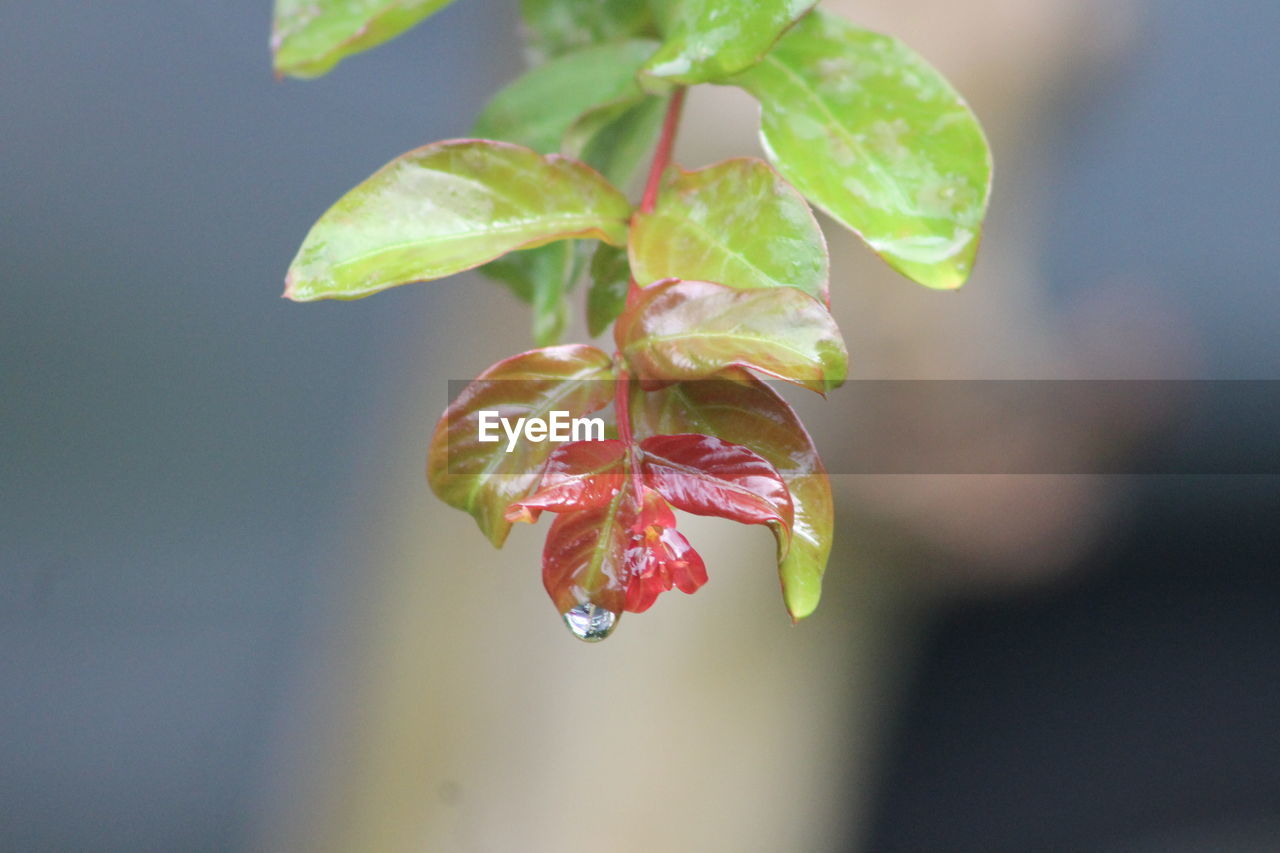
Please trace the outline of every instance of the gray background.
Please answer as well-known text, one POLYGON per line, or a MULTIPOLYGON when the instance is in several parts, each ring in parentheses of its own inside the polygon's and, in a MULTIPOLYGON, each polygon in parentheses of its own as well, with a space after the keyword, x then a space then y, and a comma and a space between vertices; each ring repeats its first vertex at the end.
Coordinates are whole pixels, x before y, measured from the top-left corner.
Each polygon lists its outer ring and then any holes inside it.
POLYGON ((500 2, 459 2, 391 47, 349 63, 323 83, 274 82, 269 67, 270 2, 53 2, 0 3, 0 643, 0 850, 227 850, 239 846, 261 800, 269 746, 308 645, 323 638, 328 605, 361 568, 341 560, 342 521, 362 495, 359 473, 371 437, 422 381, 394 358, 454 297, 413 288, 356 303, 297 306, 280 299, 284 270, 311 222, 346 189, 404 150, 465 131, 484 97, 518 68, 513 16, 500 2))

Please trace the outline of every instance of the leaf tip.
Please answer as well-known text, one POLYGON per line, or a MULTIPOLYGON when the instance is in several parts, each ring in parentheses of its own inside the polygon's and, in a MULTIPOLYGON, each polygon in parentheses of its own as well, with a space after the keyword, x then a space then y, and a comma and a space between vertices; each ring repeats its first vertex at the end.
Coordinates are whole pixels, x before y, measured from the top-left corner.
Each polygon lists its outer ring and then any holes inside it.
POLYGON ((296 302, 300 302, 309 301, 309 298, 300 293, 299 284, 295 270, 291 268, 286 275, 284 291, 281 295, 284 299, 296 302))

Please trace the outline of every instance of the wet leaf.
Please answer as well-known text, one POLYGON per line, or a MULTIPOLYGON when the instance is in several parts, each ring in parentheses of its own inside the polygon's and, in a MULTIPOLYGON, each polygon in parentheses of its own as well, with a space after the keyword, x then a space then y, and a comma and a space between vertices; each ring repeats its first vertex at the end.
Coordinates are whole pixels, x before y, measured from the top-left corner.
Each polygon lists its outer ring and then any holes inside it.
POLYGON ((529 71, 494 96, 476 121, 474 131, 477 137, 502 140, 530 147, 542 153, 559 152, 565 132, 585 111, 620 100, 635 101, 643 96, 634 76, 639 67, 657 46, 654 41, 630 40, 589 46, 567 53, 529 71))
POLYGON ((625 484, 626 444, 617 439, 600 441, 580 441, 562 445, 554 451, 548 459, 536 492, 510 505, 505 514, 508 521, 534 523, 543 510, 558 512, 605 507, 625 484))
POLYGON ((621 313, 625 306, 630 280, 630 272, 626 251, 601 243, 592 258, 590 266, 591 283, 587 300, 587 318, 588 330, 592 338, 600 335, 621 313))
POLYGON ((791 545, 778 567, 785 605, 795 621, 809 616, 819 604, 822 580, 831 548, 834 525, 834 512, 830 483, 815 446, 795 412, 776 392, 757 379, 743 376, 740 380, 720 379, 684 382, 651 392, 633 392, 632 413, 638 435, 651 435, 688 432, 709 434, 750 448, 773 465, 787 484, 794 512, 791 545))
POLYGON ((489 141, 459 140, 428 145, 397 158, 340 199, 312 228, 288 271, 286 296, 299 302, 327 298, 353 299, 406 283, 444 277, 485 263, 511 250, 536 247, 558 239, 592 237, 620 245, 625 242, 630 206, 624 196, 590 168, 557 155, 540 156, 527 148, 489 141))
POLYGON ((991 155, 980 125, 962 98, 937 70, 896 39, 864 30, 819 10, 801 20, 760 63, 730 81, 752 93, 762 104, 762 140, 771 162, 807 198, 856 233, 897 271, 931 288, 958 288, 971 273, 990 190, 991 155))
POLYGON ((787 485, 770 462, 746 446, 703 434, 653 435, 640 442, 642 481, 677 508, 698 515, 719 517, 747 524, 769 525, 777 539, 779 558, 785 557, 790 545, 793 510, 787 485))
POLYGON ((828 260, 824 237, 805 200, 769 166, 760 160, 744 158, 726 161, 697 171, 676 173, 663 186, 652 213, 637 212, 633 217, 628 248, 633 272, 641 286, 666 278, 710 281, 740 289, 792 286, 827 302, 828 260))
POLYGON ((656 35, 648 3, 637 0, 521 0, 520 8, 526 31, 526 39, 537 61, 543 61, 571 50, 622 38, 656 35))
POLYGON ((662 592, 675 587, 690 594, 708 581, 703 560, 677 530, 672 505, 693 513, 722 517, 748 524, 768 524, 778 537, 780 554, 786 551, 793 512, 786 485, 770 463, 747 448, 706 435, 652 436, 631 449, 621 441, 574 442, 560 446, 548 459, 538 491, 511 504, 505 516, 508 521, 535 522, 542 511, 557 513, 544 547, 543 581, 554 603, 574 629, 573 611, 583 614, 603 609, 617 616, 624 610, 643 613, 662 592))
POLYGON ((480 442, 479 410, 492 410, 507 418, 546 417, 551 410, 570 412, 570 417, 580 417, 608 406, 613 397, 611 357, 597 348, 583 345, 568 345, 526 352, 497 363, 485 371, 451 403, 437 425, 429 449, 427 475, 431 487, 445 503, 470 513, 493 545, 501 547, 511 527, 503 514, 511 503, 527 496, 537 485, 544 461, 556 446, 553 442, 516 441, 513 451, 507 453, 505 435, 497 442, 480 442))
POLYGON ((740 290, 709 282, 669 280, 642 289, 639 298, 624 312, 615 325, 615 338, 619 349, 646 387, 656 387, 664 382, 708 378, 730 367, 747 367, 822 393, 843 383, 847 372, 847 353, 838 329, 825 307, 813 297, 792 288, 740 290))
POLYGON ((279 74, 303 78, 321 76, 343 59, 385 42, 407 30, 453 0, 275 0, 272 39, 275 71, 279 74))
POLYGON ((558 612, 565 616, 576 609, 597 608, 613 615, 610 630, 626 607, 626 588, 631 572, 628 562, 628 551, 633 535, 632 528, 636 514, 630 491, 623 489, 605 506, 558 514, 548 532, 544 547, 542 566, 544 586, 558 612))
POLYGON ((667 37, 661 47, 645 65, 643 75, 665 85, 689 85, 720 80, 748 68, 760 60, 786 30, 815 5, 815 0, 753 0, 749 3, 735 3, 728 0, 670 0, 661 5, 665 10, 663 29, 667 37))

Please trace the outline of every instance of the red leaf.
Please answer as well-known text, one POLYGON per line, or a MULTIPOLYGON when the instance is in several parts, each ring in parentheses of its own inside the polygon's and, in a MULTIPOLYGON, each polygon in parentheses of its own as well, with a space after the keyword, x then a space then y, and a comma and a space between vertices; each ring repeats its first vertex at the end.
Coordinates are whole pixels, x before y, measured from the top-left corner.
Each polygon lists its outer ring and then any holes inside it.
POLYGON ((773 529, 778 540, 779 559, 785 556, 789 548, 793 513, 792 502, 787 485, 771 463, 749 448, 706 435, 682 434, 653 436, 641 442, 642 456, 641 469, 645 483, 678 508, 694 514, 721 517, 747 524, 767 524, 773 529))
POLYGON ((654 392, 633 394, 636 430, 646 434, 693 432, 710 433, 749 447, 773 463, 789 487, 794 513, 791 547, 779 567, 785 602, 794 620, 811 615, 820 598, 822 578, 830 552, 834 530, 834 513, 830 483, 815 446, 794 411, 773 389, 753 377, 685 382, 654 392))
POLYGON ((542 510, 557 512, 604 507, 618 493, 624 482, 625 444, 618 440, 572 442, 557 448, 548 459, 538 490, 527 498, 511 503, 505 514, 506 521, 534 523, 542 510))

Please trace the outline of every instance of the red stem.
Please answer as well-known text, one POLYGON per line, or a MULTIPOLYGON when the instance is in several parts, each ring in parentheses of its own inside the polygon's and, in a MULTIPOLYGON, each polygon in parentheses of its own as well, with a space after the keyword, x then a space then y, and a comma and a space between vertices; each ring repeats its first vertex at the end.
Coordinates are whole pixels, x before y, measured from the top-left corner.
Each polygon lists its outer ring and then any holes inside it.
MULTIPOLYGON (((639 208, 640 213, 651 213, 655 206, 662 176, 670 162, 683 105, 685 93, 685 87, 677 87, 673 92, 669 101, 660 137, 653 154, 645 188, 639 208)), ((630 279, 626 302, 629 307, 639 296, 639 286, 634 277, 630 279)))
MULTIPOLYGON (((684 101, 685 89, 679 86, 673 92, 669 101, 660 137, 654 151, 639 212, 650 213, 654 209, 662 176, 669 165, 684 101)), ((625 367, 619 370, 615 388, 614 406, 619 438, 623 441, 630 464, 631 482, 637 509, 642 505, 642 479, 633 454, 634 441, 630 413, 630 376, 625 367)), ((631 305, 640 290, 634 277, 630 280, 627 303, 631 305)))
POLYGON ((685 96, 685 88, 677 87, 672 93, 668 106, 660 138, 655 149, 639 211, 646 214, 652 211, 656 203, 658 191, 662 175, 669 164, 685 96))

